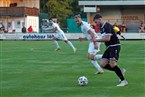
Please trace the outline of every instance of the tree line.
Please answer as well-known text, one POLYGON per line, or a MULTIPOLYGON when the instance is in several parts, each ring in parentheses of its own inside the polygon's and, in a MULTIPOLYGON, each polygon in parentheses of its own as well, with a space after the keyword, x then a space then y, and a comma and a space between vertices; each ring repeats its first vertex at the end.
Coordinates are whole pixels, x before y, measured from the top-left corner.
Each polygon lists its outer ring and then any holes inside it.
POLYGON ((40 12, 47 13, 48 13, 48 15, 49 17, 47 18, 57 18, 59 22, 60 22, 62 27, 66 27, 66 19, 69 18, 73 17, 75 14, 80 14, 85 17, 86 16, 85 13, 84 14, 81 10, 81 6, 78 5, 78 0, 40 0, 40 12))

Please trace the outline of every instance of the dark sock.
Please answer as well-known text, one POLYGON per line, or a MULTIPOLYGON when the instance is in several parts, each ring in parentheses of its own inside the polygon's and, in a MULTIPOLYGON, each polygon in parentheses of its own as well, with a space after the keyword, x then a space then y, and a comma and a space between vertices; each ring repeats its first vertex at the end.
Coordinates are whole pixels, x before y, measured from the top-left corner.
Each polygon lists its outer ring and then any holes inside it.
POLYGON ((117 75, 121 80, 122 82, 124 79, 124 77, 119 67, 117 66, 116 66, 112 68, 115 72, 117 75))
POLYGON ((103 67, 103 68, 111 71, 114 71, 112 67, 108 64, 103 67))

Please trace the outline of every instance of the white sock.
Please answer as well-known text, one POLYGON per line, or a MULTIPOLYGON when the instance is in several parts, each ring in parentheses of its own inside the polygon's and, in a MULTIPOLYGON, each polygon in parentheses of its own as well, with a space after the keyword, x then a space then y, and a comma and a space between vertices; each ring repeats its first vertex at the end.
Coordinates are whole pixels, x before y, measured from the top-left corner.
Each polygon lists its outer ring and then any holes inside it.
POLYGON ((94 59, 95 60, 101 59, 102 58, 102 54, 97 54, 94 59))
POLYGON ((55 40, 53 40, 53 42, 56 46, 57 48, 61 48, 60 47, 57 41, 55 40))
POLYGON ((91 63, 96 67, 98 71, 102 71, 102 69, 98 63, 97 61, 91 60, 91 63))
POLYGON ((75 48, 71 42, 69 40, 67 43, 70 47, 74 49, 75 48))

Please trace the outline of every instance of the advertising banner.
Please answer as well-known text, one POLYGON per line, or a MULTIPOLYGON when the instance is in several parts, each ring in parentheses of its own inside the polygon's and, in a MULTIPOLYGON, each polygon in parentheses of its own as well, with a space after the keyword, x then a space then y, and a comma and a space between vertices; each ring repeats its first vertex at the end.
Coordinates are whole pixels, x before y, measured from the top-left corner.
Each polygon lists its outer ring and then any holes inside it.
MULTIPOLYGON (((16 34, 0 34, 0 39, 3 40, 51 40, 53 37, 53 33, 42 34, 36 33, 32 33, 28 34, 30 33, 23 34, 19 33, 14 33, 16 34)), ((123 36, 127 39, 145 39, 145 33, 122 33, 123 36)), ((75 40, 79 38, 80 37, 84 37, 83 33, 65 33, 65 34, 68 40, 69 39, 74 39, 75 40)), ((118 38, 121 39, 123 39, 119 36, 118 34, 118 38)))

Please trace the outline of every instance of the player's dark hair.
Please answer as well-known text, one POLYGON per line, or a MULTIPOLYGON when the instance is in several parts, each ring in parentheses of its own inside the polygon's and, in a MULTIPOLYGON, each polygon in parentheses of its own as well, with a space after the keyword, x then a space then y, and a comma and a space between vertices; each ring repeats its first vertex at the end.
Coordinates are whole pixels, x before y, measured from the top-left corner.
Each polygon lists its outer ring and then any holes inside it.
POLYGON ((73 17, 77 18, 81 18, 80 14, 78 14, 73 17))
POLYGON ((49 20, 52 20, 52 18, 49 18, 49 20))
POLYGON ((94 19, 97 19, 102 18, 101 14, 97 13, 94 17, 94 19))

